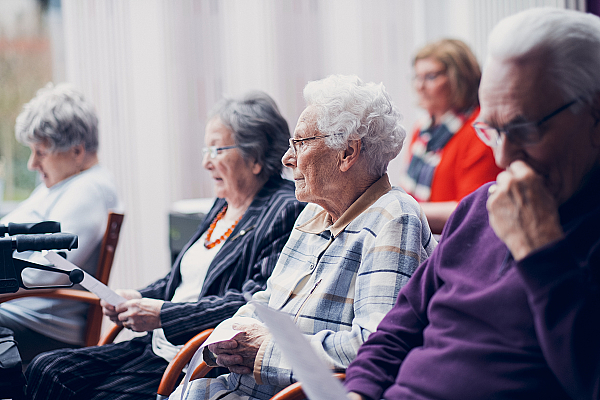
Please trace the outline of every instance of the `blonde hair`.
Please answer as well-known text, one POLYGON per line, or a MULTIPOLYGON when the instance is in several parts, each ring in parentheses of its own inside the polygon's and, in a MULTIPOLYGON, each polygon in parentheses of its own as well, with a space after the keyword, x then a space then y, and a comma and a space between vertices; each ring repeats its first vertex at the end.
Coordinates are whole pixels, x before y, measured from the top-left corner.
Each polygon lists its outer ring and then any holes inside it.
POLYGON ((428 44, 419 50, 415 56, 413 62, 413 67, 418 60, 432 58, 444 65, 450 83, 451 93, 451 107, 456 111, 462 112, 479 105, 478 91, 481 78, 481 70, 478 61, 468 46, 462 41, 455 39, 444 39, 428 44))

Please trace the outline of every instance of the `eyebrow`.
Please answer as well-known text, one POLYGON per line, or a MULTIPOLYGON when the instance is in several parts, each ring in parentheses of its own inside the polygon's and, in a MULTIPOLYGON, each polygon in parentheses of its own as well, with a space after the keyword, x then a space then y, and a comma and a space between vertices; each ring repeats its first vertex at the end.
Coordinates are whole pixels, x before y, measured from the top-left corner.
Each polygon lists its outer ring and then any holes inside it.
POLYGON ((484 119, 480 120, 480 121, 488 125, 493 128, 498 130, 505 127, 512 125, 530 122, 532 121, 528 119, 521 114, 519 114, 506 123, 500 125, 494 122, 487 122, 489 121, 484 119))

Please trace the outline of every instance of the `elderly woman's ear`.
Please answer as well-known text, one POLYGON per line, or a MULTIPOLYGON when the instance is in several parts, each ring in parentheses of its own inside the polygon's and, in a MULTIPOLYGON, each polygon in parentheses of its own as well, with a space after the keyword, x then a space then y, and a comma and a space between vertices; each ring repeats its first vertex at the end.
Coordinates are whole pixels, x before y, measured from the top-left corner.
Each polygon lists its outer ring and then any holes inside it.
POLYGON ((360 156, 361 148, 361 139, 350 139, 347 144, 347 148, 344 150, 339 152, 340 157, 339 162, 339 167, 342 172, 348 171, 358 160, 360 156))
POLYGON ((262 165, 255 161, 253 161, 253 165, 251 169, 253 174, 255 175, 259 175, 261 173, 262 169, 262 165))
POLYGON ((75 163, 75 165, 83 167, 85 163, 86 159, 86 155, 87 153, 85 149, 85 145, 83 143, 76 145, 72 146, 70 150, 73 155, 75 163))

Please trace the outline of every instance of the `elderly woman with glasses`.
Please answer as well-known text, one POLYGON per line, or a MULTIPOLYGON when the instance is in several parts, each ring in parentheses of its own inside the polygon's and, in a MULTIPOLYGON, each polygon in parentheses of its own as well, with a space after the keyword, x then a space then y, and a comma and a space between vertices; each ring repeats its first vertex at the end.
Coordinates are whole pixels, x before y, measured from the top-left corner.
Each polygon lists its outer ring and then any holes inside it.
MULTIPOLYGON (((307 107, 300 116, 289 149, 281 161, 292 169, 297 199, 309 203, 300 216, 271 276, 267 282, 267 289, 254 295, 253 300, 290 315, 323 360, 334 370, 344 370, 356 355, 359 347, 394 304, 399 290, 408 280, 419 264, 430 255, 436 243, 418 203, 401 189, 390 185, 386 171, 389 162, 401 149, 406 134, 400 123, 401 116, 381 84, 366 84, 354 76, 331 76, 323 80, 309 83, 304 90, 307 107)), ((222 330, 229 326, 242 332, 231 340, 213 344, 203 355, 208 364, 227 367, 232 373, 213 379, 192 380, 184 399, 225 398, 252 398, 267 399, 294 381, 292 370, 256 314, 251 303, 242 307, 231 320, 226 321, 216 329, 222 330)), ((183 389, 181 385, 171 398, 178 399, 183 389)))
POLYGON ((33 399, 119 398, 124 399, 150 398, 155 396, 163 371, 185 342, 204 329, 215 327, 218 323, 234 314, 248 296, 264 288, 296 219, 304 205, 295 199, 293 182, 282 179, 281 156, 285 153, 290 135, 287 123, 270 97, 263 92, 252 92, 238 100, 226 99, 217 106, 206 127, 203 165, 209 172, 213 180, 217 199, 202 224, 178 257, 169 275, 143 289, 118 291, 127 301, 115 307, 103 302, 104 313, 114 322, 134 331, 151 333, 126 342, 79 350, 47 353, 37 358, 27 372, 33 399))
POLYGON ((486 182, 493 181, 501 170, 495 164, 492 151, 476 137, 475 131, 471 125, 479 113, 478 91, 481 73, 477 60, 467 45, 460 40, 444 39, 427 45, 417 52, 413 64, 415 76, 413 81, 420 105, 427 113, 427 119, 419 123, 414 132, 409 150, 409 165, 401 180, 402 187, 420 202, 434 233, 441 233, 446 222, 460 200, 486 182))

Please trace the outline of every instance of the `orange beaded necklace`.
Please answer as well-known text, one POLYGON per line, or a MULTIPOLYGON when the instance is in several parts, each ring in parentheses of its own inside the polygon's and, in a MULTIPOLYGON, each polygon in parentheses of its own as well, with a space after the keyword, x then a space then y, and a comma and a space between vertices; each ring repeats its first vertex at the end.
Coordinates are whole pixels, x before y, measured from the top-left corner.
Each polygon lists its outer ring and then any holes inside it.
POLYGON ((214 230, 218 221, 222 219, 226 212, 228 207, 226 204, 221 211, 217 215, 208 228, 207 233, 205 240, 204 245, 207 249, 211 249, 220 243, 228 238, 235 228, 238 223, 241 219, 243 215, 239 217, 227 231, 220 237, 214 241, 210 242, 211 237, 214 230))

